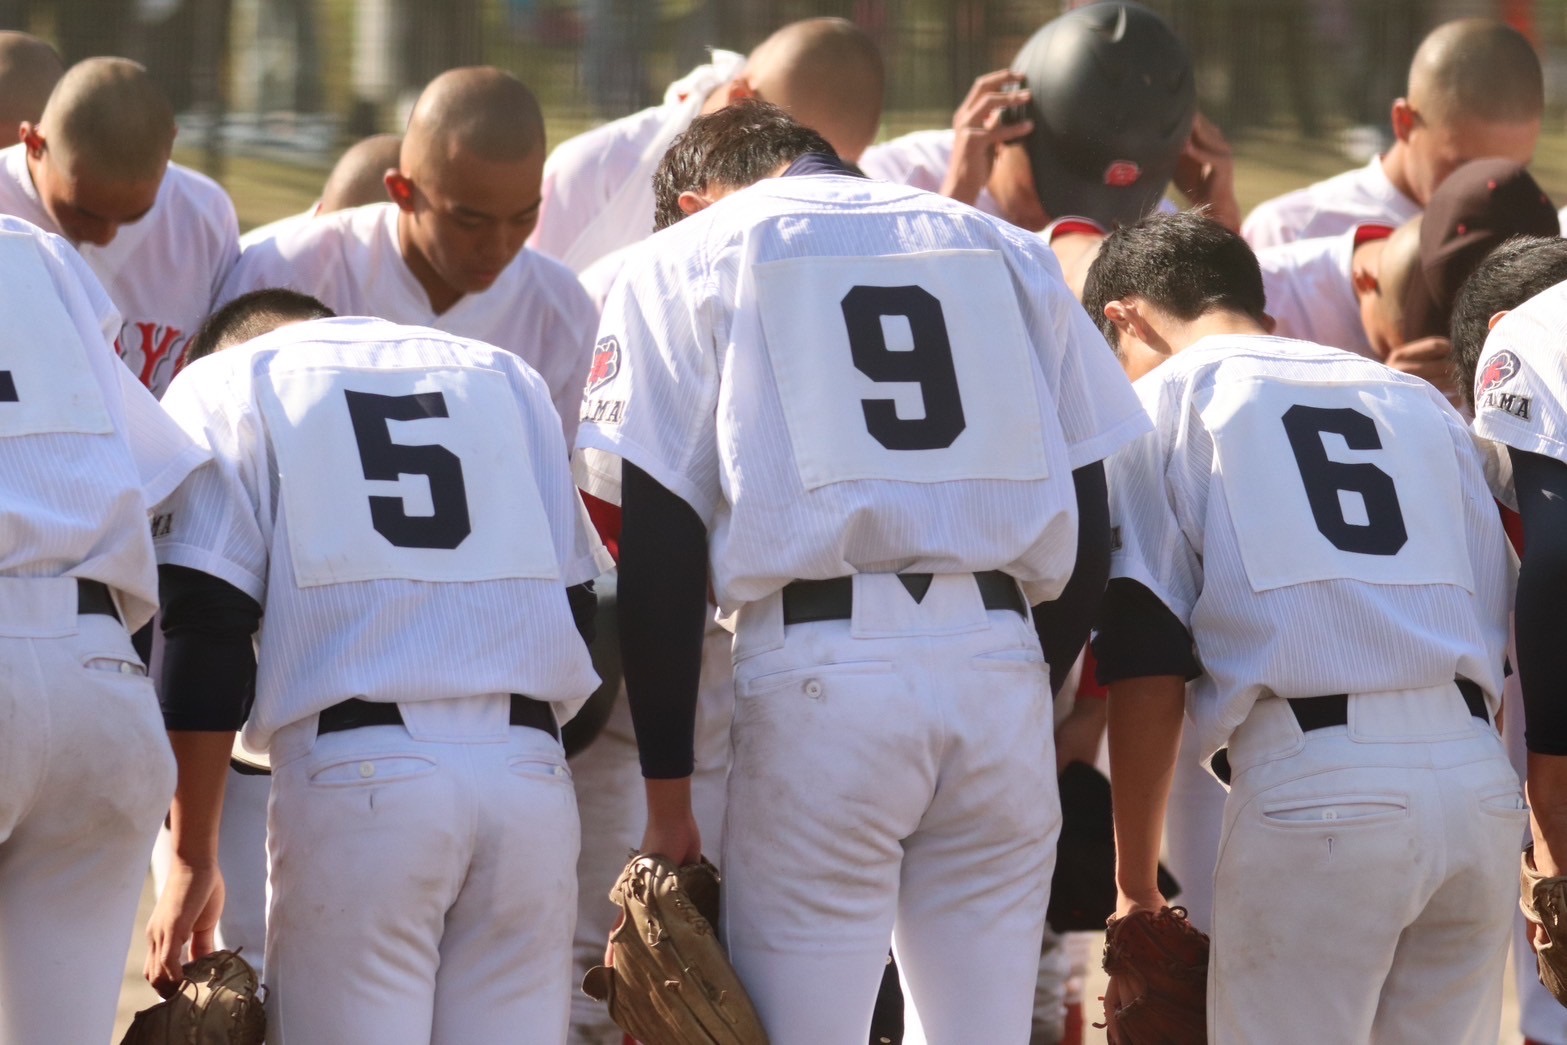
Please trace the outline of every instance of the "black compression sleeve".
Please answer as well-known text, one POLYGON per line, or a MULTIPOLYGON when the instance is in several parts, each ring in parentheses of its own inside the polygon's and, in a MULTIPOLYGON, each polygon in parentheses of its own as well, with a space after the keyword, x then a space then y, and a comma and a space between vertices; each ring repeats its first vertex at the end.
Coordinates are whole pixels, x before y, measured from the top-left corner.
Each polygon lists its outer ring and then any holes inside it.
POLYGON ((1106 482, 1102 462, 1095 462, 1072 472, 1078 507, 1078 537, 1076 559, 1072 576, 1058 599, 1033 607, 1035 626, 1050 669, 1052 694, 1059 692, 1084 645, 1104 594, 1110 566, 1110 525, 1106 482))
POLYGON ((696 700, 707 612, 707 529, 689 505, 629 462, 622 462, 622 522, 617 601, 623 668, 644 777, 675 780, 692 774, 696 700))
POLYGON ((575 626, 581 635, 585 644, 591 646, 596 636, 596 621, 597 597, 593 582, 590 581, 568 587, 566 591, 575 626))
POLYGON ((1509 450, 1524 530, 1524 547, 1516 597, 1515 628, 1517 659, 1523 698, 1526 745, 1530 752, 1549 755, 1567 755, 1567 640, 1562 608, 1567 596, 1567 464, 1538 454, 1509 450))
POLYGON ((1109 582, 1100 617, 1099 631, 1093 642, 1099 683, 1107 685, 1124 679, 1157 676, 1179 676, 1189 681, 1201 674, 1190 633, 1169 608, 1142 583, 1117 577, 1109 582))
POLYGON ((159 566, 161 619, 165 642, 159 695, 166 728, 175 731, 227 731, 240 729, 248 715, 254 696, 256 665, 252 638, 259 624, 262 609, 256 601, 226 582, 199 571, 177 566, 159 566))

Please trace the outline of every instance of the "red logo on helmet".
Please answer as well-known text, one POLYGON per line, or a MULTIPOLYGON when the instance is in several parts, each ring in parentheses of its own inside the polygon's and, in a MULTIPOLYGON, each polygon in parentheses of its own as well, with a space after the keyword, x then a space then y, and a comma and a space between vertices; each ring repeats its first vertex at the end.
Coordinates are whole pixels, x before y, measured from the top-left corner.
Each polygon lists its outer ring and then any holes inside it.
POLYGON ((587 380, 587 391, 593 391, 610 381, 617 375, 620 367, 620 350, 617 339, 613 336, 608 336, 599 340, 595 346, 592 362, 587 380))
POLYGON ((1504 383, 1516 375, 1519 369, 1518 361, 1511 351, 1503 350, 1491 358, 1480 375, 1476 395, 1481 395, 1504 383))
POLYGON ((1139 165, 1132 161, 1126 160, 1118 160, 1111 163, 1106 169, 1103 180, 1106 185, 1119 188, 1131 186, 1138 181, 1141 175, 1141 170, 1139 165))

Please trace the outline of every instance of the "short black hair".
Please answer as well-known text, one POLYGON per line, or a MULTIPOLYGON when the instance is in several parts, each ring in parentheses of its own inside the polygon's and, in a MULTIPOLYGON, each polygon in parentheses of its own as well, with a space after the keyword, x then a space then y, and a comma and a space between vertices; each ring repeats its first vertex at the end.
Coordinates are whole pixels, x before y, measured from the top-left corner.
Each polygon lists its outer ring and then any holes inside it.
POLYGON ((1266 313, 1265 289, 1256 257, 1239 235, 1200 213, 1157 214, 1115 229, 1105 238, 1087 274, 1082 297, 1083 304, 1112 347, 1119 351, 1117 330, 1103 313, 1107 303, 1135 295, 1179 321, 1191 321, 1214 310, 1237 312, 1263 323, 1266 313))
POLYGON ((1506 241, 1492 251, 1461 286, 1456 296, 1451 319, 1450 338, 1467 399, 1472 407, 1476 369, 1489 329, 1490 317, 1501 311, 1513 309, 1545 290, 1567 280, 1567 239, 1557 236, 1517 236, 1506 241))
POLYGON ((784 109, 755 99, 745 99, 694 120, 688 129, 673 140, 652 178, 656 197, 655 230, 662 230, 684 218, 677 201, 684 191, 700 191, 714 184, 734 189, 743 188, 771 176, 777 169, 813 152, 836 156, 833 147, 817 132, 795 122, 784 109))
POLYGON ((289 323, 334 317, 335 313, 316 298, 300 292, 283 288, 266 288, 244 294, 227 303, 209 316, 185 348, 185 365, 221 350, 242 344, 289 323))

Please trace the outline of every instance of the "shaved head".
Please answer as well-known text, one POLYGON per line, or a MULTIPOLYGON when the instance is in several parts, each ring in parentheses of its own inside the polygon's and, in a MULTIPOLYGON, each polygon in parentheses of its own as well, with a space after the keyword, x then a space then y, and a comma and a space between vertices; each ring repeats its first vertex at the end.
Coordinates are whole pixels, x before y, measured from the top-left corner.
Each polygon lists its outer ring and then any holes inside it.
POLYGON ((1381 252, 1377 270, 1378 291, 1376 305, 1388 329, 1396 332, 1403 338, 1403 307, 1411 281, 1415 279, 1421 262, 1420 251, 1420 236, 1422 218, 1418 216, 1402 225, 1387 238, 1381 252))
POLYGON ((430 82, 422 92, 410 116, 400 154, 403 173, 415 179, 435 175, 462 155, 496 163, 515 162, 544 151, 544 120, 537 99, 527 87, 511 75, 493 67, 467 67, 447 71, 430 82))
POLYGON ((51 92, 64 72, 64 65, 59 55, 49 44, 29 34, 15 31, 0 31, 0 124, 12 129, 7 135, 8 141, 21 122, 38 122, 51 92))
POLYGON ((366 138, 349 147, 337 161, 322 190, 319 213, 327 213, 384 201, 388 199, 384 181, 386 172, 399 166, 402 135, 381 134, 366 138))
POLYGON ((1409 101, 1430 120, 1447 123, 1458 120, 1517 123, 1541 118, 1544 105, 1543 75, 1539 59, 1529 41, 1516 30, 1497 20, 1469 17, 1441 24, 1422 41, 1411 64, 1408 88, 1409 101))
POLYGON ((757 97, 783 108, 799 123, 823 135, 843 159, 856 160, 875 138, 881 119, 884 85, 884 65, 878 48, 865 33, 849 21, 838 18, 813 18, 785 25, 752 51, 741 77, 757 97))
POLYGON ((516 78, 491 66, 453 69, 432 80, 415 104, 402 142, 397 170, 386 173, 385 185, 399 211, 399 247, 408 266, 424 288, 436 313, 442 313, 464 295, 486 290, 514 260, 538 219, 545 145, 543 117, 534 94, 516 78))
POLYGON ((122 58, 91 58, 72 66, 54 87, 37 127, 47 142, 54 162, 69 174, 119 181, 160 180, 171 153, 176 130, 171 104, 140 64, 122 58))

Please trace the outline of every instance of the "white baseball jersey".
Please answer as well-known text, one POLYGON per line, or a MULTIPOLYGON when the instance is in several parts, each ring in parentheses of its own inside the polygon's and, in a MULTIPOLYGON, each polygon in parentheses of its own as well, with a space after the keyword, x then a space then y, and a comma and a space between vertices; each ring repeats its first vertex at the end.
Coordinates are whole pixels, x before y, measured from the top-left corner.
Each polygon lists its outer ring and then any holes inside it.
MULTIPOLYGON (((128 367, 154 395, 162 396, 178 367, 185 347, 213 307, 214 298, 238 256, 238 224, 232 203, 222 188, 206 176, 170 162, 151 211, 138 221, 122 226, 108 246, 76 245, 124 319, 115 346, 128 367)), ((15 215, 51 233, 61 232, 40 200, 26 165, 25 145, 17 144, 0 152, 0 213, 15 215)))
POLYGON ((425 291, 404 261, 397 240, 398 207, 386 202, 320 216, 245 253, 220 294, 220 303, 265 287, 289 287, 313 295, 339 315, 372 316, 403 324, 429 327, 510 350, 525 361, 545 379, 569 442, 574 430, 582 380, 588 366, 598 312, 571 272, 556 262, 524 248, 491 287, 481 293, 465 295, 443 313, 435 314, 425 291))
POLYGON ((1563 207, 1558 213, 1559 220, 1564 235, 1567 235, 1567 207, 1563 207))
POLYGON ((163 405, 184 428, 211 447, 215 460, 192 475, 166 504, 157 543, 159 562, 195 568, 228 582, 264 604, 255 705, 245 731, 249 746, 263 751, 273 731, 347 698, 406 702, 512 692, 554 702, 567 719, 598 682, 571 616, 564 588, 595 578, 608 565, 570 480, 567 454, 543 381, 511 353, 444 333, 368 319, 335 319, 295 325, 194 363, 173 385, 163 405))
POLYGON ((630 259, 607 304, 584 401, 579 446, 620 455, 687 502, 710 527, 713 590, 726 612, 775 591, 793 579, 822 579, 863 572, 1005 570, 1022 582, 1032 603, 1054 598, 1073 569, 1077 521, 1071 470, 1105 458, 1148 425, 1108 347, 1065 286, 1049 248, 1038 238, 951 201, 899 186, 840 176, 803 176, 763 181, 656 235, 630 259))
POLYGON ((86 264, 67 242, 14 218, 0 216, 0 298, 11 334, 0 341, 0 530, 0 577, 74 577, 97 580, 119 591, 124 620, 133 631, 150 619, 159 602, 147 510, 170 493, 207 455, 169 420, 153 398, 112 355, 112 336, 119 328, 119 316, 86 264))
POLYGON ((1421 206, 1398 190, 1387 176, 1380 157, 1374 157, 1368 164, 1261 203, 1245 218, 1241 234, 1255 250, 1302 239, 1336 235, 1362 223, 1380 223, 1397 226, 1421 213, 1421 206))
POLYGON ((1567 284, 1557 284, 1509 312, 1491 331, 1482 349, 1476 370, 1474 431, 1482 439, 1567 463, 1567 349, 1567 284))
POLYGON ((1377 356, 1366 334, 1353 284, 1353 257, 1358 226, 1335 235, 1297 240, 1256 251, 1263 277, 1268 313, 1277 321, 1276 336, 1340 348, 1372 359, 1377 356))
POLYGON ((319 200, 306 210, 287 216, 254 228, 241 235, 238 242, 242 252, 264 242, 275 239, 305 223, 317 215, 321 204, 319 200))
MULTIPOLYGON (((868 177, 938 193, 950 167, 955 146, 956 132, 949 128, 913 132, 868 148, 859 161, 859 167, 868 177)), ((987 214, 1001 216, 1000 208, 987 188, 982 187, 973 205, 987 214)))
POLYGON ((540 214, 528 245, 581 273, 592 262, 617 249, 643 239, 652 232, 655 203, 652 176, 673 139, 688 128, 713 90, 733 80, 744 67, 745 56, 715 49, 711 63, 699 67, 667 89, 663 103, 603 125, 559 144, 548 157, 544 169, 540 214))
POLYGON ((1493 714, 1498 703, 1513 579, 1506 542, 1473 442, 1461 418, 1429 383, 1336 349, 1271 336, 1209 337, 1177 354, 1134 385, 1156 428, 1109 462, 1112 522, 1119 537, 1111 574, 1144 584, 1194 635, 1205 674, 1188 689, 1188 712, 1197 724, 1200 757, 1207 760, 1266 692, 1289 698, 1436 686, 1462 675, 1485 689, 1493 714))

